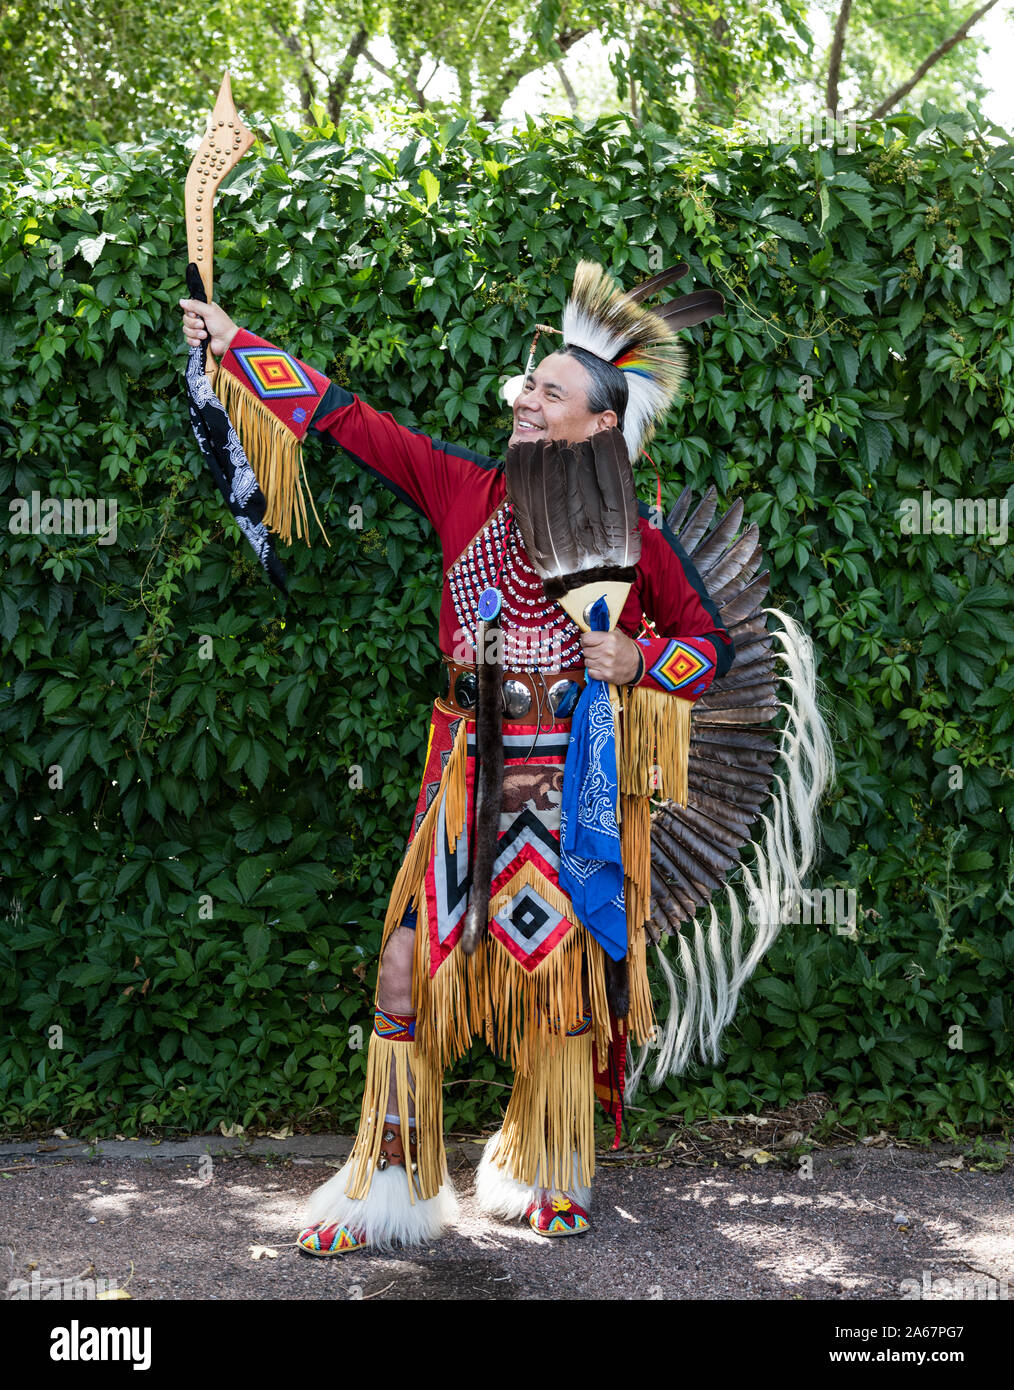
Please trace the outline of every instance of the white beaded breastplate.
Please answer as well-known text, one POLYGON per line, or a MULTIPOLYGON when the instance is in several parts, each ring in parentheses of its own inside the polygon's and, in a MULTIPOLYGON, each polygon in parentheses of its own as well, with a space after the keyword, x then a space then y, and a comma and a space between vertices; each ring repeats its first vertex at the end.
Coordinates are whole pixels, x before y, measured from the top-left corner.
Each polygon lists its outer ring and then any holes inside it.
POLYGON ((500 625, 503 636, 503 669, 527 672, 564 670, 582 664, 581 631, 558 603, 547 600, 539 573, 531 566, 516 527, 510 525, 505 505, 501 505, 447 573, 449 586, 458 626, 475 652, 478 599, 484 589, 496 586, 502 594, 500 625))

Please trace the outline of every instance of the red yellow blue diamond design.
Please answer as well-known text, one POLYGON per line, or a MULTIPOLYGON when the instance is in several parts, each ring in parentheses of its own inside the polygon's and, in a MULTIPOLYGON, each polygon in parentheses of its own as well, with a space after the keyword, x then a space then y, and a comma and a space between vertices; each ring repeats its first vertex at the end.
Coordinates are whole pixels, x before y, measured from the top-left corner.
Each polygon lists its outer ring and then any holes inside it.
POLYGON ((671 640, 650 670, 649 674, 663 687, 670 690, 680 689, 712 669, 714 662, 709 661, 698 651, 676 640, 671 640))
POLYGON ((378 1008, 375 1012, 374 1032, 380 1037, 393 1041, 402 1041, 406 1042, 414 1040, 415 1026, 415 1015, 406 1016, 383 1011, 378 1008))
POLYGON ((356 1233, 346 1226, 336 1225, 325 1226, 320 1222, 299 1232, 296 1243, 306 1253, 317 1256, 333 1255, 362 1248, 369 1244, 360 1233, 356 1233))
POLYGON ((550 1196, 546 1194, 541 1202, 535 1201, 528 1206, 526 1216, 532 1229, 538 1234, 550 1237, 585 1234, 591 1226, 587 1212, 571 1200, 567 1193, 557 1193, 550 1196))
POLYGON ((252 346, 233 348, 234 356, 239 362, 252 389, 262 399, 273 399, 311 396, 315 397, 319 394, 300 362, 283 351, 252 346))

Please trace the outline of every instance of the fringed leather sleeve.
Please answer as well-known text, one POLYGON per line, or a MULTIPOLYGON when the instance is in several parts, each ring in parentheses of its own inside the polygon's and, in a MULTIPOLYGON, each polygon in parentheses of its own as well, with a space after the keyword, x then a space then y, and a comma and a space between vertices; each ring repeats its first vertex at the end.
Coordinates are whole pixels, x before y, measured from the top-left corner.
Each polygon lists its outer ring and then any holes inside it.
POLYGON ((695 700, 706 691, 714 677, 717 663, 714 642, 707 638, 683 638, 647 637, 636 639, 643 652, 643 667, 641 675, 634 683, 640 688, 676 694, 687 700, 695 700))
POLYGON ((239 329, 221 363, 221 368, 232 380, 227 384, 221 380, 218 387, 229 391, 234 383, 253 395, 277 425, 303 440, 315 411, 330 385, 328 378, 284 350, 243 329, 239 329))
POLYGON ((237 333, 215 374, 214 388, 239 437, 254 474, 266 500, 265 525, 285 543, 291 543, 293 531, 309 544, 308 501, 323 535, 327 535, 317 515, 303 465, 301 444, 314 412, 328 388, 328 379, 295 357, 241 328, 237 333))

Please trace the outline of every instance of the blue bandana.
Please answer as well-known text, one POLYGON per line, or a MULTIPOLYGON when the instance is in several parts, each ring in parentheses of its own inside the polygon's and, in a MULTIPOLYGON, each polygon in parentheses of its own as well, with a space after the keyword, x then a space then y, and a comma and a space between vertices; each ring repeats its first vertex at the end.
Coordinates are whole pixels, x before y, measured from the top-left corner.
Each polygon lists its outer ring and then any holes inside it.
MULTIPOLYGON (((627 950, 627 927, 619 828, 617 822, 618 784, 614 718, 606 682, 589 679, 574 713, 565 765, 561 812, 560 888, 571 897, 575 915, 614 961, 623 960, 627 950)), ((590 623, 592 631, 609 630, 608 608, 604 598, 598 599, 591 610, 590 623)))

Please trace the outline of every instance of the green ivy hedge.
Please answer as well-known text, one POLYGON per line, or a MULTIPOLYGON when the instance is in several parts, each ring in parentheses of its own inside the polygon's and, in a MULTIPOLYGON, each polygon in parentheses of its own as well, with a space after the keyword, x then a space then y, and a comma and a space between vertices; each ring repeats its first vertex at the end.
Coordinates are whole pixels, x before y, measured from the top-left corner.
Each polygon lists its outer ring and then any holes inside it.
MULTIPOLYGON (((1014 1105, 1014 918, 1011 887, 1012 547, 982 534, 906 534, 898 517, 907 498, 1004 499, 1012 485, 1012 149, 928 108, 863 130, 855 151, 753 144, 712 133, 689 145, 620 122, 541 121, 510 137, 420 119, 383 141, 355 122, 255 148, 217 201, 216 296, 235 318, 416 428, 496 454, 508 436, 495 388, 524 359, 535 321, 558 318, 576 259, 597 255, 629 282, 678 257, 727 296, 727 315, 696 331, 685 398, 653 452, 670 504, 684 483, 744 499, 772 558, 773 601, 805 621, 818 646, 841 772, 828 802, 820 885, 856 889, 859 933, 787 925, 745 996, 722 1064, 642 1096, 634 1124, 780 1105, 825 1090, 840 1124, 923 1135, 1006 1125, 1014 1105)), ((418 519, 323 439, 307 443, 306 462, 332 546, 291 547, 288 603, 267 584, 201 467, 181 394, 185 141, 169 134, 157 145, 22 157, 0 144, 0 473, 7 498, 115 499, 118 536, 6 531, 0 580, 0 727, 3 733, 0 1123, 8 1129, 64 1123, 95 1133, 284 1122, 348 1126, 356 1121, 384 901, 409 830, 437 664, 438 549, 418 519)), ((450 1079, 447 1120, 458 1128, 494 1122, 508 1073, 479 1047, 450 1079)))

